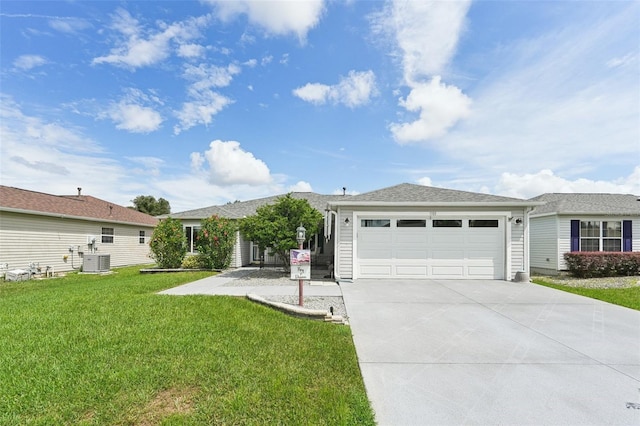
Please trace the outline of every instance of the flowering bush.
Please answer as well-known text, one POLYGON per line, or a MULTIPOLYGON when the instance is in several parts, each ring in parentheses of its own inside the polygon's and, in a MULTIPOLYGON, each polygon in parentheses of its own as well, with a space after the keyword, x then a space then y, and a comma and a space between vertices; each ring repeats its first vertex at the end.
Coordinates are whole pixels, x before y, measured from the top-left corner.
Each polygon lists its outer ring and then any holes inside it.
POLYGON ((198 269, 205 268, 203 259, 201 255, 200 254, 196 254, 194 255, 186 256, 182 262, 181 267, 185 269, 198 269))
POLYGON ((237 227, 233 221, 215 215, 201 220, 201 229, 196 238, 196 246, 204 267, 214 269, 222 269, 227 268, 230 264, 236 237, 236 233, 237 227))
POLYGON ((629 276, 640 275, 640 252, 573 252, 569 253, 565 253, 564 256, 569 272, 573 275, 580 278, 623 276, 629 276))
POLYGON ((180 220, 169 218, 161 220, 155 228, 150 241, 151 256, 156 262, 160 268, 179 268, 186 253, 186 237, 180 220))

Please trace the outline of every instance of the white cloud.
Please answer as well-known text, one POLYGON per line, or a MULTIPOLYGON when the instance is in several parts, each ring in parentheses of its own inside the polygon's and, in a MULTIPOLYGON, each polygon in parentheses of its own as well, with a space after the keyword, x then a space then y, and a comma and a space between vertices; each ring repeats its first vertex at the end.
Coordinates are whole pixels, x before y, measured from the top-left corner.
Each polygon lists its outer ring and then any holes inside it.
POLYGON ((205 47, 201 45, 192 43, 190 44, 183 44, 179 46, 177 52, 178 56, 186 58, 193 58, 202 57, 205 51, 205 47))
POLYGON ((377 90, 375 80, 375 74, 371 70, 362 72, 358 72, 351 70, 346 77, 342 77, 337 85, 328 85, 317 83, 309 83, 303 86, 293 90, 293 94, 301 99, 314 104, 319 105, 329 102, 336 104, 343 104, 351 108, 357 107, 369 103, 371 97, 377 95, 377 90))
POLYGON ((212 65, 202 64, 198 66, 187 64, 183 76, 184 78, 192 82, 188 89, 188 95, 189 101, 184 102, 180 110, 175 112, 176 117, 179 119, 180 123, 174 127, 174 133, 178 134, 183 131, 200 124, 209 125, 213 121, 213 117, 227 106, 234 102, 233 100, 211 89, 214 88, 227 87, 231 82, 234 75, 239 73, 241 70, 237 65, 231 64, 226 67, 220 67, 212 65))
POLYGON ((15 59, 13 63, 14 68, 24 71, 27 71, 40 66, 47 64, 48 60, 44 56, 27 54, 28 55, 22 55, 15 59))
POLYGON ((417 184, 425 186, 432 186, 432 182, 431 178, 425 176, 416 180, 417 184))
POLYGON ((412 121, 410 117, 405 118, 402 122, 393 124, 389 127, 395 140, 400 143, 424 142, 442 137, 461 120, 469 115, 471 100, 459 88, 441 82, 441 78, 455 53, 460 36, 464 29, 466 14, 470 6, 470 1, 441 2, 399 1, 388 2, 383 11, 373 16, 372 22, 374 32, 395 40, 395 54, 399 59, 402 67, 404 84, 411 89, 406 99, 400 99, 399 105, 410 112, 419 113, 419 117, 412 121))
POLYGON ((303 43, 308 32, 318 24, 324 10, 324 0, 283 1, 241 0, 231 1, 206 0, 214 6, 218 17, 224 21, 228 21, 241 14, 245 14, 249 22, 262 28, 267 34, 280 35, 295 34, 303 43))
POLYGON ((609 181, 580 178, 573 180, 566 179, 556 175, 552 171, 547 169, 531 174, 503 173, 494 190, 495 193, 507 196, 527 199, 545 193, 557 192, 574 193, 611 193, 640 194, 640 166, 636 166, 630 176, 609 181))
POLYGON ((313 190, 311 184, 307 182, 303 181, 300 181, 295 184, 290 186, 288 190, 290 191, 288 192, 313 192, 313 190))
POLYGON ((415 83, 406 99, 400 99, 398 104, 411 112, 419 112, 419 118, 411 122, 394 123, 389 126, 395 140, 400 143, 406 143, 417 142, 439 138, 445 135, 449 129, 462 119, 470 115, 471 99, 464 94, 456 87, 441 83, 440 77, 436 76, 428 83, 415 83))
MULTIPOLYGON (((168 25, 162 22, 156 23, 160 30, 148 31, 143 28, 138 20, 132 17, 125 9, 119 8, 112 17, 112 29, 120 33, 122 37, 118 39, 116 45, 108 55, 93 58, 92 65, 105 63, 127 68, 136 68, 153 65, 162 61, 169 57, 173 44, 177 45, 178 54, 185 53, 180 46, 189 45, 188 41, 201 37, 200 29, 208 24, 209 18, 205 16, 190 19, 168 25)), ((191 48, 187 47, 186 52, 191 48)))
POLYGON ((112 102, 108 108, 98 114, 98 119, 103 119, 107 118, 111 120, 116 124, 116 128, 134 133, 149 133, 159 129, 163 121, 161 114, 151 107, 142 104, 148 103, 160 104, 162 103, 158 97, 154 95, 148 95, 137 89, 130 88, 125 90, 125 95, 117 102, 112 102))
POLYGON ((251 59, 247 61, 242 64, 250 68, 254 68, 257 64, 257 60, 255 59, 251 59))
POLYGON ((461 34, 464 29, 466 14, 470 6, 471 1, 413 1, 395 0, 387 4, 383 11, 373 17, 373 28, 374 32, 390 37, 395 40, 398 49, 396 53, 402 64, 404 80, 409 85, 437 74, 442 74, 455 52, 461 34))
POLYGON ((200 168, 205 167, 205 161, 208 166, 207 175, 210 183, 218 185, 237 185, 241 184, 250 185, 268 185, 272 180, 269 169, 263 161, 255 158, 253 154, 242 149, 239 142, 215 140, 210 143, 209 148, 204 154, 196 153, 191 154, 192 167, 200 168))
POLYGON ((135 104, 130 104, 122 103, 113 104, 106 113, 110 119, 116 123, 116 128, 134 133, 148 133, 158 129, 163 121, 161 115, 156 111, 151 108, 135 104))
POLYGON ((75 34, 92 26, 86 20, 79 18, 75 18, 68 17, 64 18, 58 18, 49 20, 49 25, 51 28, 63 33, 70 34, 75 34))

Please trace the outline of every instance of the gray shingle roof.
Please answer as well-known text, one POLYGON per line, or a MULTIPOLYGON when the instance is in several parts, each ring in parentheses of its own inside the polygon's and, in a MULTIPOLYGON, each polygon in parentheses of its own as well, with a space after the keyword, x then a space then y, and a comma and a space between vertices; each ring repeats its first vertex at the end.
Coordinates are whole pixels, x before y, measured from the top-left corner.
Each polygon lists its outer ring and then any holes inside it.
POLYGON ((531 199, 531 201, 539 201, 547 203, 537 207, 532 211, 531 215, 538 215, 551 213, 562 214, 585 214, 610 215, 631 215, 640 216, 640 197, 630 194, 587 193, 546 193, 531 199))
POLYGON ((527 200, 493 195, 440 188, 406 183, 401 184, 365 193, 351 197, 345 201, 349 203, 359 203, 364 202, 375 203, 375 202, 388 204, 391 203, 431 203, 435 204, 440 203, 444 204, 451 203, 488 203, 523 204, 527 200))
MULTIPOLYGON (((278 195, 257 199, 201 208, 167 215, 179 219, 200 219, 209 217, 215 214, 221 217, 232 219, 238 219, 255 214, 258 207, 269 204, 273 204, 280 198, 287 194, 278 195)), ((343 199, 349 196, 337 195, 324 195, 311 192, 292 192, 291 197, 298 199, 306 199, 311 206, 323 213, 329 201, 339 199, 343 199)))

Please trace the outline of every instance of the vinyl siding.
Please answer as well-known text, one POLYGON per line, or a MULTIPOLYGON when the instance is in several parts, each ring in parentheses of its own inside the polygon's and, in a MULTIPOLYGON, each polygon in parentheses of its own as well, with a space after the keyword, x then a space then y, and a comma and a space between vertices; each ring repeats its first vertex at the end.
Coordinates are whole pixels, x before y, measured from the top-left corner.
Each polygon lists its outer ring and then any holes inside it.
POLYGON ((236 239, 232 253, 232 258, 230 266, 236 268, 248 265, 250 264, 250 242, 243 239, 239 231, 236 231, 236 239))
POLYGON ((530 222, 530 251, 531 267, 532 271, 544 273, 558 270, 559 253, 558 248, 559 241, 558 234, 558 219, 556 215, 534 218, 530 222))
POLYGON ((353 279, 353 264, 354 260, 353 255, 354 251, 353 242, 354 244, 353 223, 353 211, 351 210, 339 209, 336 220, 339 232, 338 245, 336 250, 337 266, 335 269, 335 276, 339 279, 353 279), (344 223, 347 217, 349 220, 349 224, 344 223))
POLYGON ((506 276, 506 280, 513 279, 518 271, 526 271, 528 272, 525 260, 525 224, 524 219, 525 211, 511 211, 511 217, 516 218, 522 218, 523 222, 519 224, 516 223, 515 219, 506 222, 511 225, 510 252, 511 261, 510 265, 510 277, 506 276))
POLYGON ((8 264, 9 269, 24 269, 31 263, 37 263, 44 271, 47 266, 54 268, 55 272, 67 272, 80 267, 82 263, 78 251, 78 245, 81 252, 88 253, 87 236, 92 235, 96 236, 97 254, 111 254, 110 264, 112 268, 129 265, 154 263, 150 256, 149 241, 153 231, 152 227, 93 221, 7 212, 0 212, 0 264, 8 264), (102 243, 100 236, 103 227, 114 228, 114 243, 102 243), (145 231, 145 244, 139 243, 139 231, 145 231), (74 247, 73 257, 68 247, 74 247), (65 262, 64 256, 69 256, 65 262))

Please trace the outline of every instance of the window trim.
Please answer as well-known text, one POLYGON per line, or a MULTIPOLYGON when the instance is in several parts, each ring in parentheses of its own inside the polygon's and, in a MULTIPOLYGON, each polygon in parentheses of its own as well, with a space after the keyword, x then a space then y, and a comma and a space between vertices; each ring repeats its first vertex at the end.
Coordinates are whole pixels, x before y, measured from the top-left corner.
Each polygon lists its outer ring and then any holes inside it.
POLYGON ((623 220, 579 220, 579 233, 578 237, 579 241, 579 252, 624 252, 624 243, 623 220), (597 235, 583 235, 583 232, 586 228, 582 225, 585 223, 597 223, 597 235), (617 227, 619 236, 613 236, 605 235, 608 228, 607 223, 615 223, 619 225, 617 227), (619 241, 619 250, 604 250, 605 241, 619 241), (586 250, 584 246, 586 245, 587 241, 590 241, 593 245, 597 240, 597 250, 586 250))

